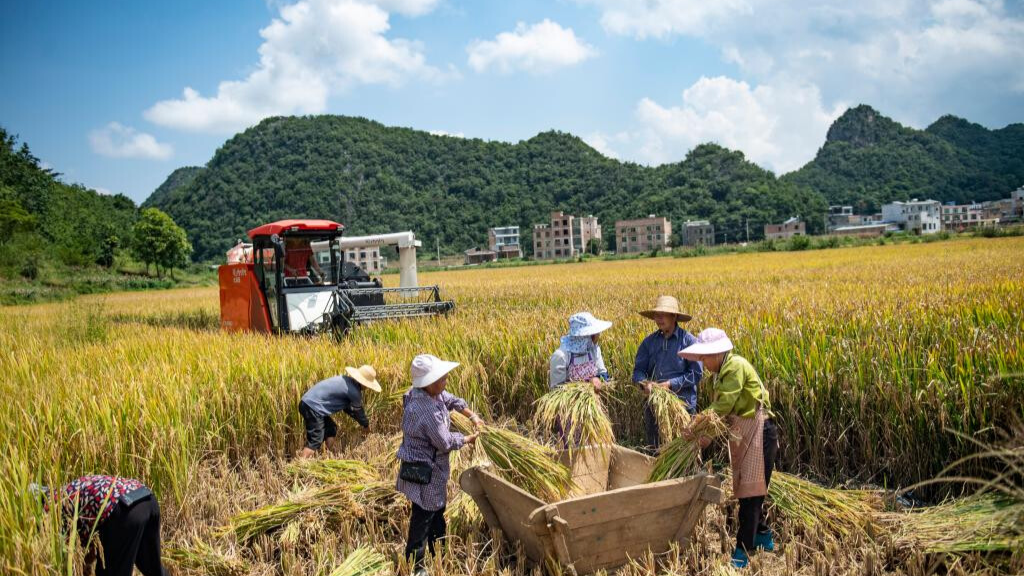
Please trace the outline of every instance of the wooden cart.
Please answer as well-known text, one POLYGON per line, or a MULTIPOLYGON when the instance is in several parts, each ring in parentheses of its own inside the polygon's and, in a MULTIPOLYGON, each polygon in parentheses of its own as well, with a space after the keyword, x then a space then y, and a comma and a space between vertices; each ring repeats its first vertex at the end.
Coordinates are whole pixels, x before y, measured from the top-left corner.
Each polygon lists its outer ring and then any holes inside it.
POLYGON ((556 502, 546 503, 499 477, 486 466, 471 467, 460 476, 460 487, 474 499, 490 528, 500 529, 508 540, 521 542, 529 559, 540 564, 546 557, 574 570, 580 575, 616 567, 647 552, 660 553, 668 550, 673 541, 685 547, 707 503, 721 503, 720 478, 707 474, 645 484, 654 460, 638 452, 618 446, 606 447, 589 447, 560 453, 559 458, 573 470, 573 478, 579 489, 567 499, 556 502))

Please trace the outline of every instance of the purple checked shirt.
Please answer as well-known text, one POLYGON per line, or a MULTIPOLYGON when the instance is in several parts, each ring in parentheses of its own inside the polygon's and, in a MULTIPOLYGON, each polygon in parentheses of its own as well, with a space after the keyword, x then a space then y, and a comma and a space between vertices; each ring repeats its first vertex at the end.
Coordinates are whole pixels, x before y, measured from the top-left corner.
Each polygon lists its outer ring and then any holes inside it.
POLYGON ((447 484, 450 474, 449 453, 462 447, 465 443, 463 434, 450 431, 450 411, 461 411, 467 408, 467 402, 446 391, 435 397, 420 389, 412 388, 403 396, 402 443, 396 455, 400 460, 411 462, 433 462, 431 483, 424 485, 409 482, 399 478, 396 483, 396 489, 407 496, 409 500, 427 511, 441 510, 446 506, 447 484))

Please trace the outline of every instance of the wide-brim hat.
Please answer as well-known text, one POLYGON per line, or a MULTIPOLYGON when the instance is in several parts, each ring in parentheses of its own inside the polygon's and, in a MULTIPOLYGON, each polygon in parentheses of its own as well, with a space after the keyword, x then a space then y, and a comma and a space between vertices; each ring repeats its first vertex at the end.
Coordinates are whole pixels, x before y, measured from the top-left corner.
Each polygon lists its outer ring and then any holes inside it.
POLYGON ((657 298, 654 307, 648 310, 641 311, 640 315, 653 320, 656 313, 667 313, 676 315, 677 321, 686 322, 692 319, 691 315, 681 312, 678 301, 675 297, 663 295, 657 298))
POLYGON ((376 373, 374 368, 369 365, 363 365, 357 369, 350 366, 345 367, 346 374, 363 386, 376 392, 381 392, 381 387, 376 378, 376 373))
POLYGON ((569 331, 568 336, 573 337, 584 337, 596 335, 606 330, 612 326, 612 322, 598 319, 589 312, 580 312, 569 317, 569 331))
POLYGON ((411 366, 412 386, 415 388, 424 388, 431 385, 452 370, 460 365, 458 362, 454 362, 443 360, 431 354, 420 354, 413 359, 411 366))
POLYGON ((679 356, 688 360, 699 361, 701 357, 714 355, 730 351, 734 348, 731 341, 723 330, 716 328, 708 328, 700 332, 697 338, 697 342, 678 352, 679 356))

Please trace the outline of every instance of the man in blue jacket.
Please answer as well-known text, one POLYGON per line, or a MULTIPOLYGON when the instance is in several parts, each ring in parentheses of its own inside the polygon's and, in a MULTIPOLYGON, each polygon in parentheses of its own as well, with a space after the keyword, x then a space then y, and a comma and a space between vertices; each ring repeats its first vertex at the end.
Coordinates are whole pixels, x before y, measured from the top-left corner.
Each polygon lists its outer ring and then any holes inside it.
MULTIPOLYGON (((638 348, 632 378, 633 382, 641 385, 648 394, 653 386, 667 387, 684 403, 691 414, 695 414, 697 407, 697 386, 702 377, 702 365, 698 362, 681 358, 678 352, 697 342, 695 337, 678 324, 690 320, 691 316, 680 311, 677 299, 671 296, 659 296, 653 308, 639 314, 654 321, 658 329, 644 339, 638 348)), ((644 411, 646 443, 648 450, 655 451, 660 445, 658 425, 649 402, 644 411)))
POLYGON ((363 406, 362 387, 378 392, 382 390, 376 379, 376 372, 372 366, 364 365, 359 368, 345 367, 345 375, 338 375, 318 382, 303 395, 298 408, 304 422, 306 434, 306 444, 298 453, 298 457, 307 458, 316 454, 324 443, 337 435, 337 426, 331 417, 335 413, 343 412, 357 422, 364 432, 369 430, 370 424, 363 406))

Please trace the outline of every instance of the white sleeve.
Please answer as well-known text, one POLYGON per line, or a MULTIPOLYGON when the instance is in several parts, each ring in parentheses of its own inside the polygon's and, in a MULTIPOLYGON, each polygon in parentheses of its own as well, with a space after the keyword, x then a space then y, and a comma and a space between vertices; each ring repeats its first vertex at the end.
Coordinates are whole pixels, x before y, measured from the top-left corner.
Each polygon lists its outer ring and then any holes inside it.
POLYGON ((606 368, 601 347, 597 345, 596 350, 596 363, 599 373, 606 373, 608 372, 606 368))
POLYGON ((565 383, 567 378, 567 361, 565 353, 561 349, 557 349, 552 355, 550 359, 549 374, 549 389, 553 389, 560 385, 565 383))

